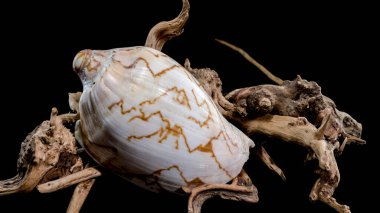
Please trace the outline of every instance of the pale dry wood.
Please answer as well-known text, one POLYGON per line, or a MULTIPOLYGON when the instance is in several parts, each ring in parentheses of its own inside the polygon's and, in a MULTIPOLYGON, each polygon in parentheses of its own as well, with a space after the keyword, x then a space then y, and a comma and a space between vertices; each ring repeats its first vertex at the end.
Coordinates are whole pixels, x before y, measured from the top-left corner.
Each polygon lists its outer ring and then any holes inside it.
MULTIPOLYGON (((248 135, 263 134, 269 137, 273 137, 281 140, 287 142, 295 143, 301 146, 312 149, 316 153, 317 157, 322 156, 325 149, 325 144, 319 141, 324 141, 323 136, 320 135, 326 125, 327 121, 324 121, 325 125, 318 129, 304 118, 297 118, 288 116, 270 115, 269 114, 258 118, 250 120, 241 120, 239 121, 242 125, 248 135)), ((321 158, 319 164, 322 169, 330 170, 328 163, 325 158, 321 158)))
MULTIPOLYGON (((346 144, 353 143, 361 144, 365 144, 367 142, 360 138, 361 134, 362 128, 361 124, 354 119, 348 114, 337 109, 334 102, 328 97, 321 94, 323 101, 331 108, 328 112, 334 116, 337 120, 340 130, 335 130, 334 132, 336 135, 341 134, 344 138, 343 148, 340 149, 340 153, 342 152, 346 144), (345 122, 349 123, 349 125, 345 125, 345 122)), ((244 50, 224 40, 215 39, 220 43, 236 51, 242 55, 246 59, 255 66, 262 72, 271 80, 278 85, 283 85, 284 81, 280 78, 274 75, 265 67, 259 63, 244 50)), ((257 102, 258 104, 257 108, 258 108, 264 111, 271 107, 271 101, 268 97, 264 97, 257 102), (269 106, 267 105, 269 101, 269 106)), ((228 94, 226 97, 228 100, 235 92, 245 92, 252 89, 254 87, 248 87, 250 88, 238 89, 228 94)), ((281 113, 284 115, 289 115, 292 113, 281 113)), ((302 80, 298 74, 297 80, 302 80)), ((292 91, 286 91, 283 93, 290 92, 292 91)), ((323 119, 323 116, 319 119, 323 119)), ((270 85, 274 88, 275 86, 270 85)))
POLYGON ((10 194, 20 192, 28 192, 33 190, 38 184, 63 176, 73 173, 82 169, 83 165, 81 158, 77 155, 77 148, 75 143, 75 139, 70 131, 62 124, 66 122, 65 117, 60 117, 56 108, 53 108, 51 114, 50 120, 42 122, 37 128, 28 135, 22 144, 17 165, 18 174, 16 177, 6 180, 0 181, 0 195, 10 194))
POLYGON ((150 47, 159 50, 161 50, 166 42, 169 40, 182 34, 184 25, 185 25, 188 19, 189 15, 190 5, 188 1, 189 0, 183 0, 182 3, 182 9, 179 15, 174 19, 170 21, 164 21, 157 24, 151 29, 147 37, 145 45, 146 47, 150 47))
POLYGON ((79 213, 81 208, 87 197, 91 189, 95 182, 95 179, 89 179, 78 184, 75 189, 71 199, 70 203, 66 212, 69 213, 79 213))
POLYGON ((315 154, 319 162, 319 167, 321 168, 320 176, 316 182, 310 194, 310 198, 313 200, 319 200, 329 205, 339 212, 350 212, 348 206, 337 203, 333 196, 334 192, 340 181, 340 174, 334 155, 334 151, 339 147, 335 145, 324 140, 323 133, 327 125, 329 117, 327 117, 320 128, 318 129, 304 118, 296 118, 288 116, 266 115, 265 116, 255 119, 247 121, 242 123, 245 128, 248 135, 252 135, 260 133, 284 141, 298 144, 312 150, 315 154))
POLYGON ((296 143, 309 149, 312 151, 315 157, 319 162, 319 166, 321 169, 320 176, 317 181, 310 194, 311 200, 319 200, 331 206, 339 212, 349 212, 349 207, 338 203, 336 201, 332 196, 340 180, 340 173, 334 156, 334 152, 338 147, 338 143, 330 143, 322 138, 324 138, 323 132, 326 130, 327 124, 327 119, 319 129, 316 128, 304 118, 297 118, 286 116, 266 115, 266 116, 252 120, 244 124, 247 129, 247 134, 253 135, 254 134, 259 133, 285 141, 289 142, 296 143))
POLYGON ((218 76, 217 72, 211 69, 207 68, 203 68, 199 69, 191 67, 190 60, 186 59, 184 64, 184 68, 188 70, 199 82, 200 84, 206 92, 213 100, 215 102, 218 109, 224 117, 229 118, 233 118, 237 114, 240 116, 245 117, 246 113, 245 109, 237 105, 230 102, 223 96, 222 91, 222 82, 218 76))
POLYGON ((93 168, 88 168, 83 170, 83 165, 82 160, 78 154, 75 139, 69 129, 64 126, 64 124, 74 123, 79 118, 77 114, 70 113, 59 115, 57 109, 53 108, 51 113, 51 117, 49 121, 45 121, 32 132, 28 136, 22 144, 21 150, 19 155, 18 164, 18 169, 19 173, 16 177, 6 180, 0 182, 0 195, 4 195, 21 192, 28 192, 36 188, 43 193, 52 192, 79 183, 75 190, 68 209, 70 213, 78 212, 83 204, 94 182, 93 178, 101 175, 99 171, 93 168))
POLYGON ((203 203, 207 200, 213 197, 218 196, 224 199, 239 201, 243 201, 251 203, 257 203, 259 199, 257 193, 256 187, 252 184, 251 180, 243 169, 240 174, 235 178, 233 179, 231 184, 207 184, 194 188, 191 190, 184 190, 189 192, 190 196, 188 202, 188 213, 200 213, 203 203))
POLYGON ((226 41, 219 39, 214 39, 218 42, 238 52, 239 53, 247 60, 251 63, 253 64, 261 71, 270 79, 279 85, 283 84, 283 80, 274 75, 267 69, 256 60, 250 56, 247 52, 240 48, 226 41))
POLYGON ((44 183, 37 186, 37 190, 41 193, 49 193, 65 188, 69 187, 69 186, 77 184, 81 182, 101 176, 101 172, 96 169, 92 167, 90 167, 77 172, 70 175, 68 175, 59 179, 44 183))
MULTIPOLYGON (((221 81, 215 71, 207 68, 198 69, 194 69, 188 66, 189 70, 213 99, 223 115, 228 119, 238 123, 246 134, 254 138, 256 134, 260 134, 270 137, 297 144, 307 148, 310 152, 308 159, 317 159, 319 162, 319 177, 310 194, 311 200, 320 200, 340 212, 350 212, 349 207, 345 205, 340 204, 333 198, 333 194, 340 180, 340 173, 334 155, 334 151, 339 149, 340 144, 338 140, 344 140, 342 150, 347 142, 347 138, 350 137, 352 141, 362 144, 366 142, 360 138, 362 129, 362 125, 346 113, 337 110, 334 102, 327 97, 321 94, 321 88, 314 82, 310 82, 303 79, 299 76, 293 81, 283 81, 281 85, 262 85, 238 89, 231 92, 224 97, 222 94, 221 81), (306 118, 306 117, 313 119, 313 123, 306 118), (226 100, 229 104, 225 104, 226 100), (320 126, 317 130, 316 126, 320 126)), ((274 170, 278 174, 282 177, 282 171, 274 163, 270 161, 268 153, 264 152, 256 152, 270 169, 274 170)), ((255 149, 260 150, 260 145, 257 145, 255 149)))
POLYGON ((255 154, 261 159, 266 166, 277 174, 281 177, 283 181, 286 181, 286 177, 284 173, 281 168, 276 165, 276 164, 270 156, 266 150, 263 146, 259 145, 254 150, 255 154))

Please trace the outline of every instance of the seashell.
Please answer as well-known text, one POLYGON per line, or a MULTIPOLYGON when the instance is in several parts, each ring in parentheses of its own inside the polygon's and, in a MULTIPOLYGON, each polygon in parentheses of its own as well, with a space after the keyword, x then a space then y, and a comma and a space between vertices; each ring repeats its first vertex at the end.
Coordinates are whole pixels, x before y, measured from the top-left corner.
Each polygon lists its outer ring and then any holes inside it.
POLYGON ((80 99, 79 110, 81 119, 77 122, 75 134, 77 139, 93 159, 106 168, 134 183, 152 191, 164 190, 174 192, 183 187, 193 187, 206 183, 226 183, 238 175, 249 156, 249 149, 254 146, 254 142, 221 115, 211 99, 191 74, 178 63, 160 51, 146 47, 130 47, 107 50, 84 50, 78 53, 74 60, 73 65, 83 84, 83 93, 80 99))

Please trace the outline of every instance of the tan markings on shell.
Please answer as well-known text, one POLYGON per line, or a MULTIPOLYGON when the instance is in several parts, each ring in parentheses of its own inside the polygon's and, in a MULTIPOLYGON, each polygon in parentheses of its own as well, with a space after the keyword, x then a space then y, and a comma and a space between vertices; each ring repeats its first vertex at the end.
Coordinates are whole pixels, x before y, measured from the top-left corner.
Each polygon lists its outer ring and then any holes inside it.
POLYGON ((120 107, 120 113, 123 115, 127 114, 137 109, 135 107, 131 107, 130 109, 125 110, 124 107, 124 100, 120 100, 119 102, 114 103, 109 106, 108 107, 109 110, 112 110, 113 107, 118 106, 120 107))
POLYGON ((178 165, 173 165, 169 167, 164 169, 160 169, 156 171, 151 174, 152 176, 156 176, 159 177, 163 171, 168 171, 173 169, 177 171, 183 181, 186 183, 187 187, 195 187, 201 185, 202 185, 205 183, 198 177, 191 180, 188 180, 185 176, 183 172, 179 167, 178 165))
POLYGON ((154 116, 158 116, 165 125, 164 129, 162 126, 156 131, 152 133, 147 135, 139 136, 133 135, 128 137, 128 140, 137 139, 139 140, 145 138, 149 138, 156 135, 159 135, 160 139, 159 138, 158 142, 161 143, 167 139, 170 135, 172 135, 176 137, 175 144, 175 148, 178 149, 179 147, 179 138, 182 136, 185 141, 187 141, 182 129, 183 128, 175 124, 172 128, 169 119, 165 118, 160 111, 157 111, 147 116, 146 116, 144 112, 140 108, 140 115, 135 116, 129 119, 129 123, 135 119, 140 119, 147 122, 154 116))
MULTIPOLYGON (((230 147, 230 145, 228 144, 230 144, 235 147, 238 147, 238 144, 233 142, 233 141, 230 137, 228 133, 228 131, 226 131, 225 137, 226 137, 228 142, 226 143, 231 153, 232 153, 230 147)), ((225 118, 219 113, 216 113, 216 114, 221 120, 225 118)), ((226 128, 224 124, 223 123, 223 127, 226 128)))
POLYGON ((165 57, 169 57, 166 55, 161 53, 157 53, 157 54, 152 51, 148 49, 144 50, 147 51, 149 53, 150 53, 157 58, 161 57, 159 56, 165 57))
MULTIPOLYGON (((211 156, 215 161, 218 165, 219 169, 221 169, 228 177, 232 179, 233 178, 229 173, 229 172, 222 167, 220 162, 218 160, 212 148, 213 141, 218 140, 222 135, 225 141, 226 139, 226 137, 224 131, 220 131, 217 136, 211 137, 209 141, 204 145, 201 144, 192 150, 189 149, 190 154, 191 153, 197 150, 204 152, 211 153, 211 156)), ((228 143, 225 144, 229 147, 228 143)), ((232 151, 229 148, 230 152, 232 151)), ((186 143, 188 142, 186 141, 185 141, 186 143)), ((188 145, 187 146, 188 148, 188 145)))
MULTIPOLYGON (((150 138, 157 135, 159 138, 158 143, 162 143, 163 141, 167 140, 169 136, 175 136, 175 148, 179 149, 180 138, 183 139, 185 147, 190 154, 196 151, 207 153, 209 153, 216 163, 219 169, 223 171, 229 178, 232 178, 228 171, 222 167, 213 150, 213 142, 222 138, 224 138, 225 144, 232 155, 231 148, 227 140, 227 137, 224 131, 220 131, 216 136, 211 137, 205 145, 201 144, 192 149, 190 147, 182 127, 176 124, 177 125, 172 126, 170 120, 162 115, 160 110, 146 115, 142 108, 139 109, 140 114, 132 117, 128 122, 138 119, 147 122, 153 117, 158 117, 164 125, 155 131, 145 135, 132 135, 128 137, 128 141, 135 140, 140 140, 146 138, 150 138)), ((180 104, 191 109, 188 97, 184 89, 178 89, 178 87, 172 87, 157 97, 152 99, 144 101, 138 104, 140 107, 148 104, 153 105, 161 98, 167 95, 173 91, 176 95, 173 99, 180 104)), ((206 99, 199 101, 196 96, 194 90, 192 90, 193 97, 198 107, 206 107, 208 114, 207 118, 203 121, 200 121, 190 115, 188 119, 193 121, 201 127, 208 126, 209 121, 212 120, 212 115, 209 104, 207 103, 206 99)), ((123 65, 121 61, 113 60, 120 64, 126 69, 130 69, 136 66, 137 62, 143 61, 154 78, 159 77, 178 66, 177 64, 164 69, 156 73, 152 70, 149 63, 145 58, 140 57, 127 66, 123 65)), ((116 106, 120 106, 120 113, 124 115, 136 110, 136 108, 132 107, 128 109, 124 109, 124 100, 119 101, 111 104, 107 109, 111 110, 116 106)), ((193 82, 195 81, 192 77, 188 76, 193 82)), ((185 71, 186 75, 189 74, 185 71)))
POLYGON ((93 52, 91 58, 90 62, 87 63, 86 68, 88 72, 98 71, 100 67, 101 67, 103 63, 101 61, 97 60, 96 56, 100 56, 100 58, 102 58, 106 56, 100 52, 96 51, 97 52, 93 52))
POLYGON ((167 168, 157 170, 152 173, 148 175, 139 174, 135 174, 127 175, 132 179, 136 179, 140 180, 144 182, 145 186, 150 187, 152 187, 151 189, 155 189, 153 187, 157 187, 159 188, 155 190, 159 190, 166 191, 164 187, 163 188, 159 182, 159 179, 162 174, 162 172, 167 171, 173 170, 173 169, 177 171, 179 175, 186 185, 188 187, 192 188, 205 184, 199 177, 197 177, 191 180, 188 180, 185 176, 183 172, 179 167, 178 165, 173 165, 167 168))
MULTIPOLYGON (((221 169, 229 178, 233 178, 226 169, 224 169, 214 153, 212 145, 214 140, 218 140, 222 135, 225 141, 226 137, 224 131, 220 131, 217 136, 211 137, 208 142, 204 145, 201 144, 196 147, 192 149, 190 147, 186 136, 183 131, 182 127, 178 125, 171 126, 170 120, 163 116, 161 112, 157 111, 147 115, 140 109, 140 115, 135 116, 130 119, 129 122, 135 119, 139 119, 148 122, 154 116, 158 116, 165 125, 165 127, 161 127, 156 131, 147 135, 138 136, 134 135, 128 137, 128 140, 137 139, 137 140, 145 138, 149 138, 158 134, 160 138, 157 142, 161 143, 167 139, 171 135, 176 137, 175 144, 176 149, 180 148, 179 147, 179 138, 182 137, 188 152, 191 154, 196 151, 204 152, 206 153, 210 153, 212 157, 217 164, 220 170, 221 169)), ((229 146, 226 142, 227 148, 228 146, 230 153, 231 151, 229 146)))
POLYGON ((87 63, 86 68, 88 72, 98 71, 99 69, 100 66, 101 68, 102 63, 94 59, 92 59, 90 63, 87 63))
POLYGON ((144 62, 149 71, 152 75, 154 78, 159 77, 160 77, 165 74, 171 70, 172 70, 177 67, 179 67, 179 65, 173 65, 160 71, 156 73, 153 71, 149 63, 146 59, 142 57, 138 57, 136 60, 129 65, 125 65, 120 61, 113 59, 113 61, 118 63, 122 65, 125 69, 129 69, 134 68, 137 64, 137 63, 141 61, 144 62))
MULTIPOLYGON (((144 135, 139 136, 137 135, 132 135, 128 137, 129 142, 134 139, 139 140, 146 138, 150 138, 154 136, 159 136, 158 144, 166 140, 169 136, 173 136, 176 138, 175 143, 175 148, 179 150, 179 139, 182 137, 188 152, 191 153, 195 151, 199 151, 212 154, 211 156, 217 164, 220 169, 229 177, 231 178, 231 175, 224 169, 219 161, 216 156, 212 148, 213 141, 219 139, 222 135, 226 143, 226 145, 230 153, 232 154, 231 148, 228 142, 224 131, 220 131, 216 137, 212 137, 205 145, 200 145, 192 149, 190 147, 188 143, 187 138, 183 131, 182 127, 176 124, 177 125, 172 126, 170 120, 162 115, 161 111, 157 111, 147 115, 145 113, 142 109, 139 109, 140 114, 130 118, 128 122, 138 119, 148 122, 153 116, 158 116, 164 125, 157 130, 151 133, 144 135)), ((177 87, 169 88, 166 92, 155 98, 150 100, 146 100, 140 103, 139 106, 147 104, 153 105, 162 97, 169 94, 169 92, 175 92, 177 96, 173 99, 190 109, 189 101, 185 91, 183 89, 179 90, 177 87)), ((206 123, 213 118, 211 116, 211 111, 205 99, 200 104, 196 97, 193 90, 192 91, 195 100, 199 108, 205 104, 209 113, 208 118, 203 122, 201 122, 192 117, 188 119, 190 119, 197 123, 201 127, 208 124, 206 123)), ((110 110, 116 106, 120 106, 120 113, 124 115, 132 111, 137 110, 133 107, 127 110, 124 110, 124 102, 125 101, 121 100, 117 102, 112 104, 107 108, 110 110)))
MULTIPOLYGON (((170 123, 167 119, 162 116, 161 112, 156 112, 145 118, 145 113, 140 108, 140 114, 141 114, 140 118, 145 121, 150 119, 153 115, 159 115, 162 121, 167 124, 165 129, 161 128, 158 130, 150 134, 142 136, 128 136, 128 140, 134 139, 138 139, 149 138, 155 135, 159 134, 160 138, 159 143, 162 143, 162 141, 166 140, 169 135, 177 136, 180 134, 179 130, 179 126, 175 125, 170 129, 170 123)), ((162 97, 167 95, 171 92, 173 92, 177 95, 173 99, 180 104, 185 106, 191 109, 188 98, 186 94, 185 90, 176 88, 178 87, 174 87, 169 89, 165 92, 159 96, 153 99, 144 101, 139 104, 139 106, 144 106, 142 105, 148 104, 152 105, 156 103, 162 97)), ((127 110, 124 110, 124 101, 120 100, 119 102, 113 103, 107 108, 111 111, 114 106, 120 106, 120 114, 125 115, 137 109, 134 106, 127 110)), ((176 141, 176 149, 179 149, 178 138, 176 141)), ((130 118, 129 122, 136 118, 137 116, 130 118)))
POLYGON ((206 119, 202 122, 198 120, 192 116, 189 116, 188 119, 193 121, 199 125, 202 129, 205 125, 206 126, 208 127, 208 123, 211 119, 212 121, 212 117, 210 108, 205 98, 200 104, 195 94, 193 89, 192 88, 192 93, 195 101, 198 107, 202 107, 202 106, 206 105, 207 111, 208 111, 208 115, 206 119))
POLYGON ((173 92, 176 93, 175 99, 174 97, 173 100, 177 102, 179 102, 178 103, 187 107, 191 110, 191 109, 187 95, 185 90, 183 89, 178 89, 178 87, 176 86, 169 89, 163 93, 159 96, 151 100, 147 100, 140 103, 139 105, 142 106, 146 104, 150 104, 152 105, 156 102, 161 98, 169 94, 169 92, 173 92))
MULTIPOLYGON (((174 87, 172 88, 171 88, 166 91, 159 96, 155 98, 150 100, 146 100, 140 103, 139 102, 139 106, 144 106, 142 105, 148 104, 152 105, 164 96, 168 95, 171 92, 177 93, 176 94, 175 98, 172 99, 177 102, 179 102, 178 103, 187 107, 191 110, 191 109, 188 98, 184 89, 178 89, 178 87, 174 87)), ((124 108, 124 100, 120 100, 120 101, 113 103, 107 107, 111 111, 113 107, 118 106, 120 107, 120 111, 122 115, 125 115, 137 109, 134 107, 132 107, 126 110, 124 108)))

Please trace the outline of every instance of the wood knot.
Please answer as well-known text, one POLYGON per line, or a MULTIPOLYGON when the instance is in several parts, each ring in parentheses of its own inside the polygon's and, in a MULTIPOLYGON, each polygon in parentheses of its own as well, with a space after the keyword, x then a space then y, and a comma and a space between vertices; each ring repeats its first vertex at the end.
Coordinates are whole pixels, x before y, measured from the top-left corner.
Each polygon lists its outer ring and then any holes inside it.
POLYGON ((289 126, 302 126, 307 125, 308 122, 306 118, 304 117, 298 117, 295 121, 291 122, 288 123, 289 126))

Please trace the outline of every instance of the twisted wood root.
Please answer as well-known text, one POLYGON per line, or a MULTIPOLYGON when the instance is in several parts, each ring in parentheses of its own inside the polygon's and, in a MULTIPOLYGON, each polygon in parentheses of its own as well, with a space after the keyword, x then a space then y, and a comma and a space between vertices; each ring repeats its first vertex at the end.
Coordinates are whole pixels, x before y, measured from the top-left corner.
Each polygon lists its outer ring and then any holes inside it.
POLYGON ((252 184, 251 180, 243 169, 237 177, 233 179, 231 184, 208 184, 197 187, 191 190, 184 188, 184 191, 190 193, 190 196, 188 202, 188 213, 200 213, 203 203, 207 200, 213 197, 218 196, 224 199, 239 201, 243 201, 251 203, 255 203, 259 201, 256 187, 252 184))
MULTIPOLYGON (((234 90, 224 97, 222 93, 222 83, 217 73, 209 68, 195 69, 191 68, 190 63, 187 59, 184 66, 200 83, 205 90, 213 99, 221 113, 228 119, 241 127, 246 134, 254 138, 257 134, 287 142, 297 144, 306 148, 310 151, 306 160, 317 159, 319 163, 319 177, 311 191, 310 196, 311 200, 320 200, 340 212, 350 212, 349 207, 338 203, 333 197, 334 192, 340 181, 340 175, 334 154, 335 150, 340 155, 348 141, 363 144, 364 140, 360 139, 362 128, 361 124, 354 119, 347 113, 339 111, 332 100, 321 93, 321 89, 317 83, 307 81, 298 76, 294 81, 284 81, 271 73, 241 49, 226 42, 219 40, 218 41, 232 48, 240 53, 267 75, 270 79, 281 85, 261 85, 234 90)), ((255 148, 260 159, 272 170, 278 174, 285 180, 285 176, 283 172, 273 161, 259 142, 255 148)))

